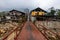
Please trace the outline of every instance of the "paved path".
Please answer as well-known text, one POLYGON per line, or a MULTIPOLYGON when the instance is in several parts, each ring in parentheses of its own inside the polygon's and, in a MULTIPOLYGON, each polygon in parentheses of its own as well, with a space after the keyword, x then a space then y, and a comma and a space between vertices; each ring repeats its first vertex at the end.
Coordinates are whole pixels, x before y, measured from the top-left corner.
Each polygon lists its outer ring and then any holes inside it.
POLYGON ((16 40, 48 40, 41 34, 43 33, 39 33, 41 32, 30 22, 26 22, 23 28, 22 29, 21 33, 19 35, 16 40))

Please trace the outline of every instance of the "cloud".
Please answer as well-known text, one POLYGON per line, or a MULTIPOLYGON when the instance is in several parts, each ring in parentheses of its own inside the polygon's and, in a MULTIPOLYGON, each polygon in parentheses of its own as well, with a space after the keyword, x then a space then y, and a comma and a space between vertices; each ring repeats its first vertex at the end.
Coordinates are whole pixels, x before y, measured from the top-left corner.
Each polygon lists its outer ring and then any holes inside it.
POLYGON ((56 8, 60 8, 60 0, 0 0, 0 10, 4 10, 16 8, 16 9, 23 8, 29 8, 29 9, 33 8, 40 7, 44 9, 47 9, 53 6, 54 7, 56 8))

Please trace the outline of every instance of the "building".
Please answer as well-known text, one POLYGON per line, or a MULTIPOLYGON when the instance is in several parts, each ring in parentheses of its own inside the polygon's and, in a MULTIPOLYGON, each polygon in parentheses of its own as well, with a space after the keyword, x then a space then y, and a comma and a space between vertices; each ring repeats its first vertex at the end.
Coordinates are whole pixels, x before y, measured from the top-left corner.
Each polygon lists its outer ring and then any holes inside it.
MULTIPOLYGON (((8 11, 10 12, 6 15, 9 16, 11 17, 11 20, 20 20, 24 19, 25 15, 25 13, 17 10, 12 9, 14 10, 8 11)), ((8 18, 9 18, 9 17, 8 16, 8 18)))
POLYGON ((12 10, 5 14, 7 15, 3 15, 1 18, 2 23, 3 21, 7 21, 12 20, 12 21, 21 20, 21 22, 24 18, 25 20, 25 13, 17 10, 12 9, 14 10, 12 10))
POLYGON ((30 14, 31 14, 31 20, 34 21, 40 19, 42 19, 43 16, 47 14, 48 13, 44 10, 38 7, 39 8, 37 8, 33 10, 32 10, 30 14))

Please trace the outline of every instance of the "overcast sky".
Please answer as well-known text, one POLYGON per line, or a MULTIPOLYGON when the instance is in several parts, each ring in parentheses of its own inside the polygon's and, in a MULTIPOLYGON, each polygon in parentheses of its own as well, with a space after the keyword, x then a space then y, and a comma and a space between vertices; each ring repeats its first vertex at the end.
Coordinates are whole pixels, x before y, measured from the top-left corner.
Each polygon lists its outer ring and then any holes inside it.
POLYGON ((60 0, 0 0, 0 11, 8 10, 15 9, 21 10, 22 9, 26 8, 33 9, 39 7, 45 10, 46 10, 51 7, 56 7, 54 8, 60 9, 60 0))

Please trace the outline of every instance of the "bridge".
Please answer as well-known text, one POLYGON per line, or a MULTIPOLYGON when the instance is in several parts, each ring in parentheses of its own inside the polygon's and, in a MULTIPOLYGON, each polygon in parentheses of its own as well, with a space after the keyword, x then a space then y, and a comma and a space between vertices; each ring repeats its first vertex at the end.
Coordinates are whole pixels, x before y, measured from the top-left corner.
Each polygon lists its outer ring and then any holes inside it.
POLYGON ((27 21, 23 23, 18 27, 17 27, 8 34, 4 36, 1 40, 59 40, 60 38, 60 36, 57 34, 49 30, 42 25, 39 24, 38 26, 42 27, 42 29, 40 29, 33 23, 29 20, 29 15, 27 21), (49 34, 50 34, 50 35, 49 36, 49 34), (58 38, 57 39, 57 37, 58 37, 58 38))
POLYGON ((14 29, 12 32, 10 32, 10 34, 8 36, 5 36, 2 40, 49 40, 45 37, 45 35, 43 35, 43 33, 40 32, 32 22, 25 22, 24 25, 22 24, 21 27, 19 31, 18 30, 19 28, 14 29), (12 36, 14 36, 13 38, 12 36), (12 35, 12 34, 14 34, 12 35), (12 37, 12 38, 11 38, 12 37))
POLYGON ((36 25, 34 25, 30 22, 26 22, 23 28, 22 28, 21 32, 17 38, 16 40, 47 40, 45 36, 34 26, 36 25))

